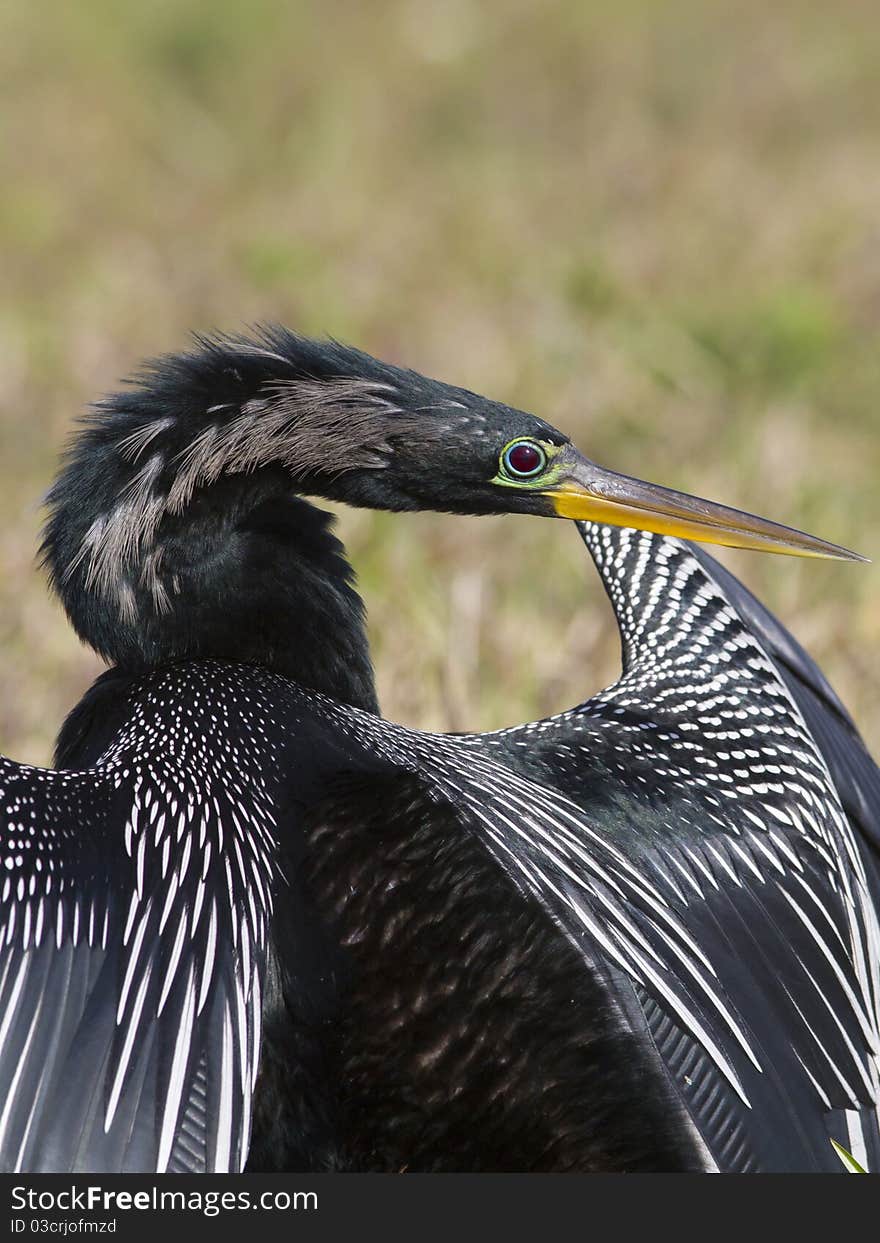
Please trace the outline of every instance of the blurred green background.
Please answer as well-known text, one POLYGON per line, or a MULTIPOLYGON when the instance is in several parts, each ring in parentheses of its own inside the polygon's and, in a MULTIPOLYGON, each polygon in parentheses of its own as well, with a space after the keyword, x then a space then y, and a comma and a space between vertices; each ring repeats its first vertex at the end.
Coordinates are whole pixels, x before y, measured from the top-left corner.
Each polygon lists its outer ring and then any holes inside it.
MULTIPOLYGON (((545 415, 598 461, 787 521, 880 558, 880 351, 880 24, 875 3, 647 2, 400 0, 284 3, 279 0, 91 0, 86 4, 5 2, 0 9, 0 456, 0 751, 44 763, 60 720, 100 667, 74 638, 35 565, 40 499, 76 413, 142 357, 185 344, 187 332, 271 320, 349 340, 372 352, 545 415)), ((575 534, 566 524, 528 520, 376 515, 351 511, 340 516, 367 603, 385 714, 413 724, 457 729, 494 727, 563 708, 615 675, 618 643, 600 587, 575 534)), ((880 745, 880 568, 725 555, 821 661, 875 746, 880 745)))

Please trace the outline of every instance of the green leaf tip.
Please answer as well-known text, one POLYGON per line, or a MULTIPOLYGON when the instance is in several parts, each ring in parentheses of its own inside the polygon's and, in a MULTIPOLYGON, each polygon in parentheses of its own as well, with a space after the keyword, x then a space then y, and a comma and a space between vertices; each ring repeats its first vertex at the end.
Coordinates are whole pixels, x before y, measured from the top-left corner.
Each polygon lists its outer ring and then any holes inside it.
POLYGON ((847 1172, 855 1174, 865 1174, 867 1172, 841 1144, 831 1138, 830 1142, 846 1168, 847 1172))

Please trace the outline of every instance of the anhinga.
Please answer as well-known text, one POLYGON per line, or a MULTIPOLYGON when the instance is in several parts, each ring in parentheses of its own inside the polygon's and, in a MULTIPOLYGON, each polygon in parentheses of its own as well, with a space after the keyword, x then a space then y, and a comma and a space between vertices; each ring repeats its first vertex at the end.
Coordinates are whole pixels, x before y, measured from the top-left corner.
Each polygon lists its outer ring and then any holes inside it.
POLYGON ((543 420, 329 342, 314 342, 278 329, 251 338, 217 338, 153 365, 134 386, 101 402, 77 437, 50 495, 44 550, 53 583, 78 633, 111 664, 63 725, 53 771, 0 759, 0 1156, 5 1170, 500 1170, 843 1170, 829 1138, 880 1170, 877 1100, 879 775, 844 708, 799 645, 730 574, 688 540, 845 558, 844 550, 766 521, 599 469, 543 420), (562 516, 576 520, 617 612, 625 671, 614 686, 561 716, 484 735, 431 735, 392 724, 379 716, 360 602, 331 523, 304 495, 381 509, 562 516))

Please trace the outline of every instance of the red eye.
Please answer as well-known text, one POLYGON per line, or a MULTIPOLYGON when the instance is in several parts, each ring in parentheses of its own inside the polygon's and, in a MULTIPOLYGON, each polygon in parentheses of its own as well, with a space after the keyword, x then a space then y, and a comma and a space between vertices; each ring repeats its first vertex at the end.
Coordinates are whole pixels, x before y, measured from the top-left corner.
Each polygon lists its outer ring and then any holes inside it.
POLYGON ((502 457, 502 464, 508 474, 518 477, 532 476, 542 470, 546 464, 546 454, 538 445, 527 441, 515 442, 506 449, 502 457))

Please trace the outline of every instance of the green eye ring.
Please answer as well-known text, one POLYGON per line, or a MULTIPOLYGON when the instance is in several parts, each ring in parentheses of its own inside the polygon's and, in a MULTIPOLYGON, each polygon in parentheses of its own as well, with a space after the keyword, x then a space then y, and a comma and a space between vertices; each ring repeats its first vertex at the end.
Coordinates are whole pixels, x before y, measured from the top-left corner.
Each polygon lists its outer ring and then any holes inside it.
POLYGON ((518 480, 532 479, 544 472, 548 463, 548 454, 541 444, 529 439, 518 439, 505 446, 500 458, 500 469, 509 479, 518 480))

